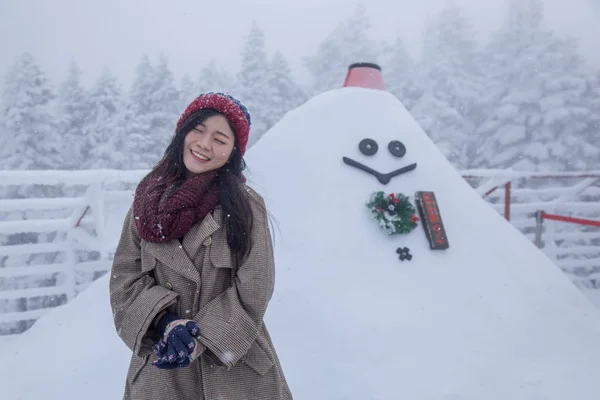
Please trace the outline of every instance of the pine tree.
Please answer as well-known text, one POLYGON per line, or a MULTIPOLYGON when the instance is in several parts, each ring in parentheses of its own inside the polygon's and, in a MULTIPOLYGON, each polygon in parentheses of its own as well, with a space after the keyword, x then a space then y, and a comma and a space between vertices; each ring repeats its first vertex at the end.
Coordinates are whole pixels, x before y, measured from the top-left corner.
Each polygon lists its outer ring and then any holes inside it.
POLYGON ((304 92, 295 82, 293 78, 287 61, 284 56, 280 51, 276 51, 273 56, 270 68, 270 78, 269 85, 273 91, 273 96, 270 100, 271 118, 276 123, 283 118, 286 113, 296 108, 307 100, 307 96, 304 92))
POLYGON ((175 132, 176 123, 180 115, 179 104, 179 93, 176 86, 174 77, 168 65, 168 60, 166 56, 161 55, 155 68, 152 77, 151 103, 147 114, 150 119, 150 135, 155 138, 156 144, 160 149, 164 150, 167 146, 175 132))
MULTIPOLYGON (((217 91, 224 92, 232 92, 236 90, 234 77, 227 71, 218 65, 215 60, 211 60, 208 64, 201 69, 198 79, 198 84, 199 92, 217 91)), ((260 52, 264 52, 264 39, 262 45, 258 41, 256 45, 260 52)), ((260 35, 260 31, 255 34, 260 35)))
POLYGON ((526 125, 534 119, 533 108, 541 96, 533 81, 537 71, 537 57, 541 55, 545 32, 541 31, 543 19, 541 7, 525 11, 512 2, 503 25, 492 38, 485 51, 484 58, 488 66, 486 76, 486 96, 482 99, 486 106, 486 119, 479 129, 480 135, 486 138, 478 154, 478 164, 487 168, 510 168, 520 159, 522 146, 531 138, 531 129, 526 125))
POLYGON ((173 75, 168 66, 168 60, 165 56, 161 55, 155 68, 151 65, 148 56, 144 55, 141 60, 130 93, 129 102, 121 116, 122 126, 118 131, 123 141, 121 145, 124 153, 130 156, 124 160, 128 168, 136 169, 141 168, 150 168, 159 161, 175 132, 175 127, 181 111, 179 108, 180 100, 173 75))
POLYGON ((265 46, 264 34, 256 22, 253 22, 249 35, 247 37, 242 53, 242 63, 237 78, 236 90, 232 94, 237 97, 247 106, 252 117, 252 123, 250 136, 248 144, 248 148, 252 146, 274 123, 272 111, 269 106, 270 100, 273 96, 273 91, 269 84, 269 66, 265 46))
POLYGON ((56 97, 47 78, 30 53, 24 53, 10 69, 5 80, 2 111, 5 127, 6 141, 0 145, 0 164, 3 169, 53 169, 59 167, 61 149, 63 144, 61 136, 55 127, 56 125, 50 108, 52 100, 56 97))
POLYGON ((119 116, 120 124, 117 136, 124 159, 117 161, 118 165, 125 169, 140 169, 149 168, 157 162, 163 149, 159 149, 158 144, 151 135, 151 121, 149 116, 152 105, 152 99, 154 88, 154 70, 147 55, 143 55, 137 68, 135 77, 130 90, 126 105, 119 116))
POLYGON ((539 64, 546 73, 539 74, 540 85, 543 89, 543 97, 539 103, 541 120, 533 136, 534 141, 530 142, 524 150, 524 155, 537 162, 544 165, 544 169, 559 170, 586 170, 593 161, 600 159, 600 148, 591 146, 586 137, 588 125, 587 121, 592 113, 591 106, 585 95, 588 89, 588 77, 581 68, 583 61, 577 52, 579 44, 574 39, 554 38, 539 64))
POLYGON ((148 119, 143 116, 134 113, 132 107, 125 107, 121 113, 117 116, 118 125, 115 131, 115 137, 113 138, 116 148, 120 150, 113 158, 113 162, 114 168, 121 169, 146 169, 150 168, 158 162, 165 148, 159 148, 155 140, 149 136, 150 126, 148 119))
MULTIPOLYGON (((584 136, 588 144, 594 149, 600 149, 600 71, 590 77, 588 80, 588 90, 585 98, 586 103, 590 110, 590 112, 586 119, 586 127, 584 136)), ((592 158, 589 163, 589 169, 600 170, 600 157, 596 158, 592 158)))
POLYGON ((92 112, 92 106, 89 100, 89 96, 81 85, 81 72, 76 63, 72 63, 69 69, 66 79, 61 86, 58 99, 58 128, 64 142, 69 144, 63 147, 61 156, 62 160, 61 167, 67 169, 80 169, 84 164, 89 162, 91 146, 89 142, 90 116, 92 112))
POLYGON ((154 89, 154 69, 151 64, 148 55, 144 53, 136 70, 136 74, 130 90, 130 101, 129 106, 133 112, 142 115, 148 112, 151 107, 152 101, 151 95, 154 89))
POLYGON ((200 91, 197 84, 193 81, 190 75, 186 73, 182 77, 180 81, 179 88, 179 98, 178 107, 181 114, 184 110, 200 93, 200 91))
POLYGON ((512 1, 504 24, 493 38, 486 52, 486 62, 488 66, 488 96, 485 100, 488 106, 486 120, 479 130, 486 139, 481 148, 478 157, 483 167, 534 170, 557 170, 580 169, 585 167, 585 160, 598 154, 584 140, 585 123, 581 121, 590 113, 589 106, 582 101, 587 86, 585 77, 582 73, 575 41, 559 37, 545 26, 542 2, 538 0, 512 1))
POLYGON ((345 22, 338 24, 330 34, 320 44, 316 54, 304 59, 304 64, 312 75, 313 79, 312 95, 337 88, 342 87, 345 76, 349 65, 358 62, 370 62, 375 63, 379 62, 380 45, 368 37, 371 27, 370 20, 363 5, 359 3, 353 13, 345 22))
POLYGON ((90 95, 90 101, 92 105, 92 124, 89 131, 90 157, 84 166, 87 168, 117 168, 115 161, 122 149, 118 144, 122 139, 118 137, 119 129, 119 113, 123 111, 121 95, 122 91, 115 76, 111 73, 109 69, 105 68, 95 85, 92 89, 90 95))
POLYGON ((382 58, 386 56, 382 62, 382 67, 385 78, 385 85, 388 91, 396 96, 408 110, 411 110, 422 94, 417 85, 417 65, 408 52, 405 42, 401 36, 398 36, 392 46, 388 45, 384 48, 382 58))
MULTIPOLYGON (((6 100, 3 95, 0 99, 0 146, 4 146, 11 138, 7 125, 5 111, 8 107, 4 103, 6 100)), ((0 161, 0 169, 2 169, 2 161, 0 161)))
POLYGON ((434 22, 429 22, 426 28, 423 44, 423 53, 416 85, 423 90, 423 94, 411 112, 424 129, 448 159, 458 168, 470 168, 477 152, 478 142, 475 129, 478 122, 478 101, 480 96, 482 79, 477 64, 477 50, 470 22, 461 8, 448 4, 438 15, 434 22))
POLYGON ((236 90, 235 77, 229 73, 224 69, 217 65, 216 61, 213 59, 200 70, 196 81, 193 81, 189 74, 184 74, 180 83, 180 99, 179 106, 181 113, 199 94, 211 91, 231 93, 236 90))

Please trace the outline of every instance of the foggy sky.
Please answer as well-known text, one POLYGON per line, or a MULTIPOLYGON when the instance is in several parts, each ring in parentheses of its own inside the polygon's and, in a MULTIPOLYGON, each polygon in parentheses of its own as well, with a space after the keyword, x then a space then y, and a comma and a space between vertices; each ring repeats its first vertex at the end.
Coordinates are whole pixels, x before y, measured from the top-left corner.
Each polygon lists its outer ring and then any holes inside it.
MULTIPOLYGON (((82 69, 84 83, 89 84, 96 80, 104 66, 108 66, 125 86, 129 84, 142 53, 148 53, 154 60, 161 52, 169 57, 171 68, 179 79, 183 73, 190 73, 194 79, 203 65, 213 58, 234 73, 239 69, 239 53, 254 18, 265 31, 268 51, 280 48, 290 63, 297 80, 306 81, 308 74, 300 63, 302 57, 313 53, 319 43, 333 28, 337 22, 346 18, 353 10, 354 2, 347 0, 227 0, 216 1, 188 0, 101 0, 92 1, 70 0, 1 0, 0 7, 0 78, 4 78, 8 67, 23 51, 30 51, 56 86, 64 77, 70 62, 75 60, 82 69)), ((447 0, 363 0, 373 23, 373 38, 391 40, 399 33, 404 37, 413 55, 418 56, 423 24, 428 14, 435 13, 447 0)), ((581 52, 593 68, 600 69, 600 0, 545 0, 547 22, 557 33, 581 37, 581 52)), ((489 32, 500 25, 507 0, 450 0, 464 7, 472 18, 480 38, 485 39, 489 32)))

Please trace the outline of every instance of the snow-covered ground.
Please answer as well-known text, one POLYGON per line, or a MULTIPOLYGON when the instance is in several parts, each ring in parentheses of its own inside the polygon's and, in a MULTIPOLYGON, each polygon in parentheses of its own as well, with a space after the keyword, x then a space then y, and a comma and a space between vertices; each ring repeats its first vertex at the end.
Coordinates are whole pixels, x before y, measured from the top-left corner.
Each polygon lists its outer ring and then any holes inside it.
MULTIPOLYGON (((600 313, 543 253, 475 193, 394 97, 386 92, 346 87, 320 95, 289 114, 248 151, 249 184, 264 195, 273 216, 277 267, 277 286, 266 319, 295 398, 317 400, 424 399, 531 400, 597 399, 597 378, 600 374, 600 313), (388 236, 371 217, 365 204, 374 190, 412 195, 419 190, 435 192, 451 248, 431 251, 421 225, 407 235, 388 236), (373 176, 341 162, 344 156, 385 173, 416 162, 416 169, 393 178, 387 186, 380 183, 373 176), (378 154, 368 157, 359 152, 358 143, 368 137, 379 144, 378 154), (408 149, 403 159, 392 156, 388 150, 389 141, 400 140, 408 149), (395 250, 399 247, 409 247, 414 259, 400 262, 395 250)), ((114 332, 108 296, 108 276, 101 278, 75 300, 41 318, 30 330, 7 343, 0 343, 0 388, 3 399, 115 399, 121 396, 129 354, 114 332)))

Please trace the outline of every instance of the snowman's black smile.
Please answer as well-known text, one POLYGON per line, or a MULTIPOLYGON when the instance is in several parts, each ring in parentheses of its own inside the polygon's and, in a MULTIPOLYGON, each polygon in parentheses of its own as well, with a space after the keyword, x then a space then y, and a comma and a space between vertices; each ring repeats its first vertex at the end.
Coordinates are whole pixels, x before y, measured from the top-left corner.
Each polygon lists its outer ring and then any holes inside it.
POLYGON ((346 164, 357 168, 375 176, 381 184, 385 184, 389 183, 393 177, 397 176, 415 169, 417 165, 416 163, 411 164, 386 174, 378 172, 373 169, 362 164, 347 157, 343 157, 343 160, 346 164))
MULTIPOLYGON (((373 175, 378 179, 380 183, 385 184, 389 183, 393 177, 415 169, 417 165, 416 163, 411 164, 386 174, 375 171, 375 170, 347 157, 343 157, 343 161, 348 165, 352 166, 373 175)), ((379 146, 375 140, 366 138, 359 143, 359 148, 360 152, 367 156, 372 156, 377 153, 379 146)), ((388 143, 388 150, 394 157, 401 158, 406 154, 406 147, 402 142, 395 140, 388 143)))

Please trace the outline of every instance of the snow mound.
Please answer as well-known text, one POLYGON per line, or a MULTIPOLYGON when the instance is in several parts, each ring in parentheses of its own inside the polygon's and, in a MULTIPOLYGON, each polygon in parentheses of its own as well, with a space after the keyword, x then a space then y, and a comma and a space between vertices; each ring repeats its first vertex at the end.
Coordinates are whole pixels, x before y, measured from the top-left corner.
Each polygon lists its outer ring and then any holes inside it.
POLYGON ((122 399, 125 376, 130 358, 129 350, 116 335, 109 300, 108 274, 96 281, 69 303, 59 307, 42 317, 26 332, 4 343, 0 343, 0 352, 3 361, 0 367, 0 398, 10 400, 54 399, 58 400, 85 399, 122 399))

